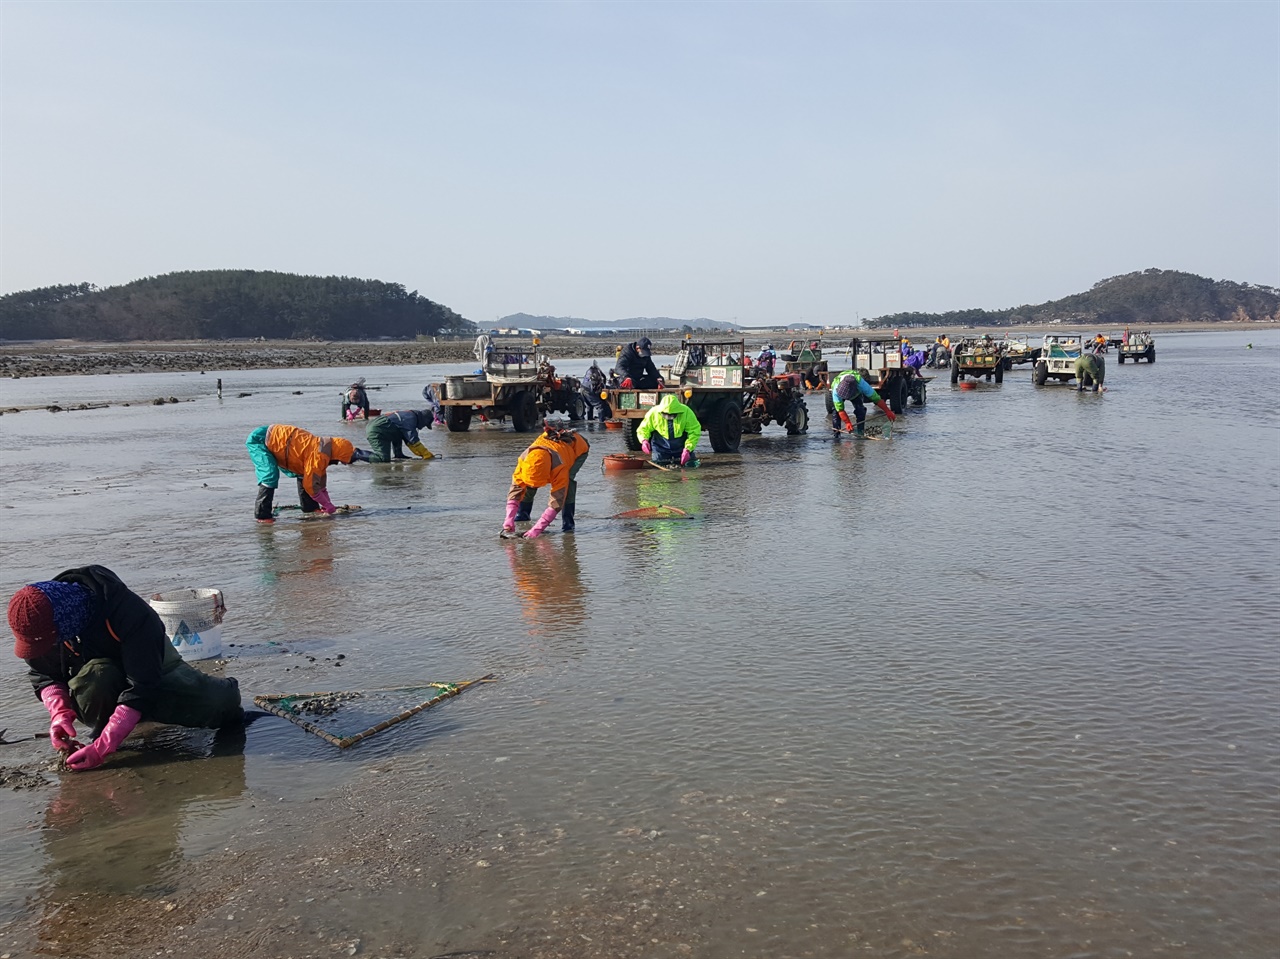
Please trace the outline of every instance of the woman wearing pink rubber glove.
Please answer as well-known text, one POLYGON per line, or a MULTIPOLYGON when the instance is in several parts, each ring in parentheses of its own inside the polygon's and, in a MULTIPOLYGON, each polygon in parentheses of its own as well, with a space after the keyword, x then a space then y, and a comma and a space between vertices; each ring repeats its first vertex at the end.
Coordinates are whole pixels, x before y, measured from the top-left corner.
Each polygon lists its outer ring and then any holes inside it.
POLYGON ((50 738, 54 749, 70 753, 66 765, 77 772, 94 768, 114 753, 141 719, 190 727, 233 728, 244 723, 237 680, 206 675, 182 660, 173 646, 163 623, 147 602, 130 590, 112 571, 99 565, 67 570, 51 580, 29 584, 15 592, 8 605, 8 621, 15 638, 14 653, 26 662, 34 691, 51 715, 50 738), (86 723, 94 734, 87 746, 75 741, 75 721, 86 723))
POLYGON ((350 464, 354 461, 369 461, 368 451, 356 449, 350 441, 340 437, 320 437, 296 426, 275 424, 256 428, 246 440, 246 447, 257 472, 258 492, 255 508, 255 517, 259 523, 273 523, 273 499, 281 474, 297 479, 299 501, 304 514, 320 510, 330 515, 336 511, 327 491, 327 469, 334 462, 350 464))
POLYGON ((692 409, 681 401, 677 393, 666 393, 658 403, 648 411, 637 429, 636 435, 641 441, 641 449, 659 465, 672 465, 678 462, 683 467, 692 462, 696 463, 694 451, 701 435, 702 427, 692 409))
POLYGON ((523 535, 527 538, 535 538, 541 535, 558 514, 562 516, 562 532, 571 532, 575 529, 576 475, 580 471, 589 451, 589 445, 585 438, 572 429, 561 428, 552 424, 544 424, 544 432, 519 457, 508 494, 502 536, 508 538, 516 536, 515 521, 530 518, 535 491, 542 486, 551 486, 549 505, 537 522, 523 535))

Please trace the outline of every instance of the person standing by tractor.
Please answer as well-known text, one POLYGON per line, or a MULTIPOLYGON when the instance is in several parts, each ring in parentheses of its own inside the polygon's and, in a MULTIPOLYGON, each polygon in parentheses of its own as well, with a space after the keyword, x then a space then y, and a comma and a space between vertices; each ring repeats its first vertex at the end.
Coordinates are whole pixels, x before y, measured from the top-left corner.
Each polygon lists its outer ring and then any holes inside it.
POLYGON ((833 380, 830 394, 832 409, 832 429, 839 433, 843 424, 845 432, 861 437, 865 435, 866 401, 870 401, 881 410, 892 423, 897 418, 888 405, 870 385, 856 369, 841 371, 833 380), (854 405, 856 424, 848 415, 845 406, 850 403, 854 405))
POLYGON ((672 465, 678 462, 681 467, 698 464, 694 451, 701 435, 701 425, 691 408, 681 401, 676 392, 663 395, 659 403, 647 412, 637 429, 637 437, 641 442, 641 448, 657 465, 672 465))
POLYGON ((598 419, 602 422, 610 418, 611 412, 607 403, 602 399, 600 394, 606 388, 606 379, 604 373, 599 367, 597 361, 593 360, 591 366, 586 372, 582 380, 582 392, 586 407, 587 420, 592 420, 596 418, 595 413, 599 413, 598 419))
POLYGON ((334 462, 349 464, 356 460, 369 461, 369 452, 356 449, 350 441, 341 437, 319 437, 297 426, 277 424, 257 428, 247 438, 246 447, 257 472, 258 490, 254 516, 259 523, 273 523, 274 519, 272 510, 274 494, 281 474, 297 479, 300 504, 304 514, 320 510, 331 515, 337 511, 327 492, 327 467, 334 462))
POLYGON ((617 360, 615 365, 622 379, 622 389, 661 389, 664 384, 654 363, 651 358, 651 340, 646 337, 642 337, 625 346, 617 360))
POLYGON ((418 430, 432 429, 435 414, 430 410, 404 410, 377 416, 367 424, 366 433, 371 449, 368 461, 376 463, 385 463, 395 459, 407 459, 403 452, 402 445, 407 445, 410 450, 425 460, 435 457, 421 441, 418 430))
POLYGON ((766 344, 759 354, 756 361, 757 366, 768 376, 773 376, 775 368, 777 355, 771 344, 766 344))
POLYGON ((524 534, 524 538, 535 538, 541 535, 557 515, 561 515, 563 533, 573 532, 575 528, 576 476, 584 464, 590 448, 586 439, 574 430, 545 422, 543 433, 520 454, 507 496, 505 517, 501 533, 502 538, 516 537, 515 521, 530 519, 535 491, 542 486, 550 486, 549 504, 537 522, 524 534))

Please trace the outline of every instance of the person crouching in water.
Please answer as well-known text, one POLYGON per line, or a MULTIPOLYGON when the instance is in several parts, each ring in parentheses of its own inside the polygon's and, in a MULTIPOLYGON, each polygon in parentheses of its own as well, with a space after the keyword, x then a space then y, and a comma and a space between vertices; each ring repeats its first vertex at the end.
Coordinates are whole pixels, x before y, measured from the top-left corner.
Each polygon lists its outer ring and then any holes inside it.
POLYGON ((586 439, 574 430, 561 428, 551 424, 544 424, 544 433, 520 454, 506 501, 506 513, 501 536, 505 538, 515 537, 515 521, 530 519, 535 491, 542 486, 550 486, 550 503, 537 522, 524 534, 524 538, 535 538, 541 535, 558 514, 562 516, 562 531, 567 533, 575 530, 576 476, 584 464, 590 448, 586 439))
POLYGON ((51 580, 27 585, 15 592, 8 605, 8 621, 15 638, 14 653, 26 663, 35 695, 42 701, 52 718, 49 733, 53 749, 66 754, 66 766, 75 771, 94 769, 116 750, 141 720, 198 728, 228 728, 245 723, 237 680, 206 675, 180 659, 158 614, 110 570, 97 564, 64 571, 51 580), (93 740, 86 745, 76 741, 75 722, 88 724, 93 740))
POLYGON ((370 406, 365 385, 365 378, 361 377, 347 388, 342 397, 342 414, 344 419, 353 420, 358 414, 368 421, 370 414, 370 406))
POLYGON ((897 418, 878 393, 863 377, 859 371, 851 369, 839 373, 832 382, 830 394, 832 413, 832 427, 838 434, 842 423, 846 432, 862 437, 865 433, 866 408, 864 400, 869 400, 882 411, 891 423, 897 418), (856 423, 850 419, 845 407, 852 402, 854 407, 856 423))
POLYGON ((680 466, 698 465, 694 451, 701 435, 701 425, 691 408, 682 402, 676 393, 668 393, 663 396, 659 403, 648 411, 637 429, 637 437, 641 442, 641 449, 659 465, 673 465, 678 462, 680 466))
POLYGON ((421 441, 418 430, 432 429, 435 415, 431 410, 405 410, 377 416, 367 424, 366 433, 370 448, 370 462, 379 463, 389 462, 393 459, 406 459, 402 446, 407 445, 409 449, 424 460, 435 457, 421 441))
POLYGON ((254 518, 261 523, 273 523, 273 499, 281 473, 297 479, 299 499, 302 511, 307 514, 319 510, 331 514, 337 511, 327 492, 327 468, 333 462, 349 464, 356 460, 369 461, 370 453, 356 449, 350 441, 340 437, 318 437, 296 426, 276 424, 260 427, 252 432, 246 440, 246 447, 257 472, 258 490, 254 518))

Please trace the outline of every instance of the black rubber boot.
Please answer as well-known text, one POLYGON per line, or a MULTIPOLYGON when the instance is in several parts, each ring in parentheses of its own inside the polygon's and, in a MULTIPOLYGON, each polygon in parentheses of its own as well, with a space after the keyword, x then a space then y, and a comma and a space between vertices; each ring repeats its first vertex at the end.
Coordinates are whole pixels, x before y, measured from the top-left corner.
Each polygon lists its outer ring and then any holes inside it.
POLYGON ((255 519, 262 521, 271 521, 273 517, 273 504, 274 488, 259 484, 255 506, 255 519))
POLYGON ((575 531, 575 513, 576 503, 570 502, 565 504, 561 512, 562 524, 562 531, 566 533, 575 531))
POLYGON ((520 502, 519 508, 516 517, 517 522, 531 521, 531 514, 534 498, 533 491, 528 491, 520 502))
POLYGON ((315 512, 320 509, 319 503, 307 493, 303 484, 303 479, 299 476, 297 483, 299 499, 302 511, 305 514, 315 512))

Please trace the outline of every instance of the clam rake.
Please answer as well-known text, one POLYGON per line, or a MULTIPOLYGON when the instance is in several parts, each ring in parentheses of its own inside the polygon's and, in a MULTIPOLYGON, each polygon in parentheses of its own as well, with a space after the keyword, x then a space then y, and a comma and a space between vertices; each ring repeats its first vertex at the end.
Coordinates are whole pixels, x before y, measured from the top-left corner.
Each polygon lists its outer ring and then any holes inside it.
POLYGON ((253 697, 255 704, 265 710, 290 721, 341 749, 345 749, 384 730, 396 725, 476 684, 497 681, 493 673, 479 678, 453 683, 433 682, 410 686, 355 692, 336 691, 263 695, 253 697), (339 736, 311 720, 304 718, 304 713, 319 716, 332 715, 346 706, 377 694, 412 693, 423 690, 434 690, 434 695, 369 727, 345 736, 339 736))

